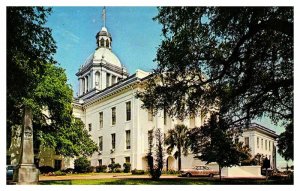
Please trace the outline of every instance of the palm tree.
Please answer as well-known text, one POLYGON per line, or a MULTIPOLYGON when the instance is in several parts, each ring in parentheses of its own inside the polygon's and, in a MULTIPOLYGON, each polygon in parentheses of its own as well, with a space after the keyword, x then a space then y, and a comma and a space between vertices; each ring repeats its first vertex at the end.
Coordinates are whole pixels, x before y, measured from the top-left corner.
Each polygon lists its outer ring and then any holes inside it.
POLYGON ((182 170, 181 169, 181 154, 184 154, 184 156, 187 156, 188 152, 188 141, 187 136, 188 130, 187 126, 183 125, 176 125, 174 129, 172 129, 168 130, 168 132, 164 142, 165 142, 165 145, 168 145, 167 149, 167 153, 170 154, 172 153, 175 148, 177 149, 175 153, 174 154, 175 159, 179 158, 178 159, 178 171, 182 170))

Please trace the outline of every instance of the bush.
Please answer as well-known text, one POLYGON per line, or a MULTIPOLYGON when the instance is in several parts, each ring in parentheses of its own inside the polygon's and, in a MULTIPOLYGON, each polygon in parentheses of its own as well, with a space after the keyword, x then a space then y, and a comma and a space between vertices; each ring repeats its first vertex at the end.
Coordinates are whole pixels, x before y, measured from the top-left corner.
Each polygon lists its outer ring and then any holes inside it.
POLYGON ((39 166, 40 173, 43 174, 47 174, 51 172, 54 172, 54 168, 50 166, 41 166, 40 168, 39 166))
POLYGON ((141 175, 145 174, 145 171, 143 170, 139 170, 135 169, 131 171, 132 175, 141 175))
POLYGON ((116 168, 115 171, 116 173, 120 173, 121 171, 121 169, 120 168, 116 168))
POLYGON ((69 174, 73 174, 74 173, 74 169, 72 168, 68 168, 61 171, 69 174))
POLYGON ((96 167, 92 166, 91 166, 87 167, 87 168, 86 172, 91 173, 92 172, 96 172, 96 167))
POLYGON ((82 173, 88 172, 87 171, 87 169, 90 165, 90 163, 86 157, 80 157, 74 161, 75 172, 82 173))
POLYGON ((96 172, 99 172, 97 173, 102 172, 106 172, 107 168, 107 166, 105 165, 100 165, 102 166, 97 166, 96 168, 96 172))
POLYGON ((179 174, 178 171, 174 170, 169 170, 165 171, 162 171, 162 174, 179 174))
POLYGON ((121 165, 118 163, 112 163, 114 164, 110 164, 107 166, 111 169, 110 170, 109 172, 116 172, 117 167, 118 168, 121 168, 121 165))
POLYGON ((124 163, 123 165, 124 171, 122 172, 126 173, 130 172, 131 164, 129 163, 124 163))
POLYGON ((52 174, 55 176, 62 176, 66 175, 66 173, 59 170, 57 171, 56 171, 52 174))

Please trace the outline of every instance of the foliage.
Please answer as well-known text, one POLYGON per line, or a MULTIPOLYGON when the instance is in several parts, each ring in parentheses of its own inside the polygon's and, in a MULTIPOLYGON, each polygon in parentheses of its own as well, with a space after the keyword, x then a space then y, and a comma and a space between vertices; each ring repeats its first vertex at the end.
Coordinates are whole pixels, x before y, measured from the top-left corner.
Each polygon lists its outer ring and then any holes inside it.
POLYGON ((173 175, 179 174, 179 171, 174 170, 170 170, 164 171, 163 169, 162 174, 173 174, 171 175, 175 174, 173 175))
POLYGON ((277 147, 278 145, 278 153, 282 155, 282 157, 283 155, 285 160, 293 160, 294 158, 294 129, 293 122, 286 126, 286 131, 280 134, 278 140, 277 147))
POLYGON ((96 167, 96 172, 106 172, 107 168, 107 166, 105 165, 101 165, 96 167))
POLYGON ((64 176, 67 174, 64 172, 59 170, 54 172, 50 175, 53 176, 64 176))
POLYGON ((37 152, 41 146, 53 148, 59 154, 66 156, 90 155, 97 150, 96 144, 91 140, 82 123, 72 117, 72 105, 73 93, 71 87, 67 83, 67 77, 64 70, 56 65, 53 56, 56 50, 56 46, 51 33, 51 29, 44 27, 52 8, 34 7, 8 7, 7 10, 7 95, 7 145, 10 146, 11 140, 11 129, 15 126, 22 124, 22 110, 25 105, 29 107, 33 110, 34 147, 37 152))
POLYGON ((108 167, 109 169, 110 167, 110 171, 108 172, 116 172, 118 168, 119 170, 121 167, 122 166, 118 163, 111 163, 113 164, 109 164, 108 167))
POLYGON ((139 170, 135 169, 131 171, 132 175, 141 175, 145 174, 145 171, 143 170, 139 170))
POLYGON ((162 135, 160 129, 156 129, 155 134, 155 139, 156 143, 155 148, 155 155, 154 157, 152 152, 153 148, 153 131, 150 131, 152 132, 148 135, 150 136, 148 140, 149 140, 148 146, 149 150, 146 157, 147 157, 147 161, 150 175, 153 180, 159 180, 160 177, 162 173, 163 163, 164 163, 163 159, 164 155, 163 150, 163 140, 162 135))
POLYGON ((174 129, 169 129, 166 137, 164 141, 165 145, 167 145, 167 153, 170 154, 173 152, 174 148, 176 148, 177 149, 174 154, 175 159, 179 158, 178 159, 178 171, 182 170, 181 169, 181 155, 184 154, 184 156, 187 156, 188 152, 188 143, 189 143, 187 135, 188 130, 186 126, 184 125, 176 125, 174 129))
POLYGON ((46 174, 50 172, 54 172, 54 168, 50 166, 42 166, 38 167, 38 168, 41 174, 45 174, 46 172, 46 174))
POLYGON ((195 157, 207 162, 207 164, 212 162, 216 162, 219 166, 219 170, 220 178, 221 180, 221 169, 224 167, 229 167, 233 165, 239 165, 240 162, 247 159, 251 156, 248 149, 243 148, 240 143, 238 144, 233 143, 233 138, 232 131, 229 127, 226 121, 221 118, 223 117, 216 115, 214 112, 211 117, 207 123, 205 123, 203 127, 193 129, 194 133, 189 135, 191 145, 191 149, 195 156, 195 157))
POLYGON ((68 169, 63 169, 62 172, 64 172, 68 174, 73 174, 74 173, 74 169, 72 168, 66 168, 68 169))
POLYGON ((89 173, 96 172, 96 167, 94 166, 89 166, 88 168, 87 166, 86 172, 89 173))
POLYGON ((90 161, 85 157, 80 157, 74 160, 74 168, 75 172, 82 173, 86 173, 87 171, 87 169, 90 165, 90 161))
POLYGON ((131 163, 124 163, 123 166, 124 169, 123 172, 126 173, 130 172, 131 167, 131 163))
MULTIPOLYGON (((287 134, 291 134, 292 129, 287 127, 293 122, 293 68, 294 62, 293 57, 294 53, 293 34, 294 20, 292 7, 162 7, 155 18, 162 26, 163 39, 158 49, 156 59, 158 65, 153 73, 154 77, 149 79, 146 83, 145 91, 139 93, 138 97, 143 101, 143 107, 152 108, 156 111, 166 109, 168 114, 180 118, 197 114, 201 111, 206 112, 219 107, 222 102, 223 111, 223 117, 232 120, 229 125, 244 127, 253 119, 267 117, 275 124, 280 124, 286 128, 287 134)), ((285 156, 292 159, 292 152, 280 152, 285 156)), ((287 139, 287 145, 292 145, 292 139, 287 139)))

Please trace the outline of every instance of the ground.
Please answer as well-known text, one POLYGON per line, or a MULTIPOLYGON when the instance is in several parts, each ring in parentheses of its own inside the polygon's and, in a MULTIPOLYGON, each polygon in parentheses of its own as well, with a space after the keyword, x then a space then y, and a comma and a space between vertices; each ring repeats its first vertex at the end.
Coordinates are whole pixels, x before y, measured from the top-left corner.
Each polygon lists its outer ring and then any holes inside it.
POLYGON ((148 175, 131 175, 131 173, 91 173, 89 174, 69 174, 65 176, 40 176, 39 180, 40 180, 39 184, 44 185, 217 185, 234 184, 238 185, 251 184, 289 184, 293 184, 293 182, 286 180, 269 180, 267 181, 263 178, 234 178, 229 179, 223 178, 223 180, 219 182, 219 177, 210 178, 206 177, 193 177, 189 178, 185 177, 179 177, 176 175, 162 175, 160 180, 156 181, 151 180, 148 175))

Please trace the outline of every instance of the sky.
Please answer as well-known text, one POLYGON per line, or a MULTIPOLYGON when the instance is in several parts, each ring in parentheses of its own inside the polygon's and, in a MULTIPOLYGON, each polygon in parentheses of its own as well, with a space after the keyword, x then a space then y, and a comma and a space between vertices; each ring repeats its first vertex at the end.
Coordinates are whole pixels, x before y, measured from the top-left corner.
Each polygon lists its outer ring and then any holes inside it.
MULTIPOLYGON (((112 36, 112 50, 118 57, 129 73, 132 74, 138 69, 150 71, 156 67, 154 61, 156 54, 156 50, 161 41, 161 25, 151 19, 157 14, 157 7, 106 7, 106 27, 112 36)), ((53 7, 53 11, 48 19, 47 26, 52 29, 53 36, 57 45, 57 52, 54 56, 62 68, 66 69, 66 73, 68 78, 68 82, 72 85, 75 96, 78 91, 78 81, 75 75, 79 68, 84 63, 88 56, 94 52, 96 47, 96 35, 101 29, 103 25, 102 18, 102 7, 53 7)))
MULTIPOLYGON (((150 71, 156 67, 154 60, 156 56, 156 51, 162 39, 161 31, 162 26, 151 18, 156 16, 158 12, 156 7, 106 7, 106 27, 112 36, 112 50, 118 57, 129 73, 132 74, 138 69, 150 71)), ((52 29, 53 37, 57 45, 57 52, 54 56, 62 68, 66 70, 68 82, 72 86, 75 97, 78 91, 78 80, 75 74, 88 57, 95 51, 96 45, 96 35, 101 29, 103 25, 102 16, 102 11, 103 7, 53 7, 53 11, 48 19, 47 26, 52 29)), ((265 118, 254 121, 273 130, 278 134, 284 131, 282 127, 271 124, 270 120, 265 118)), ((278 162, 281 166, 285 166, 286 162, 278 155, 278 162)))

